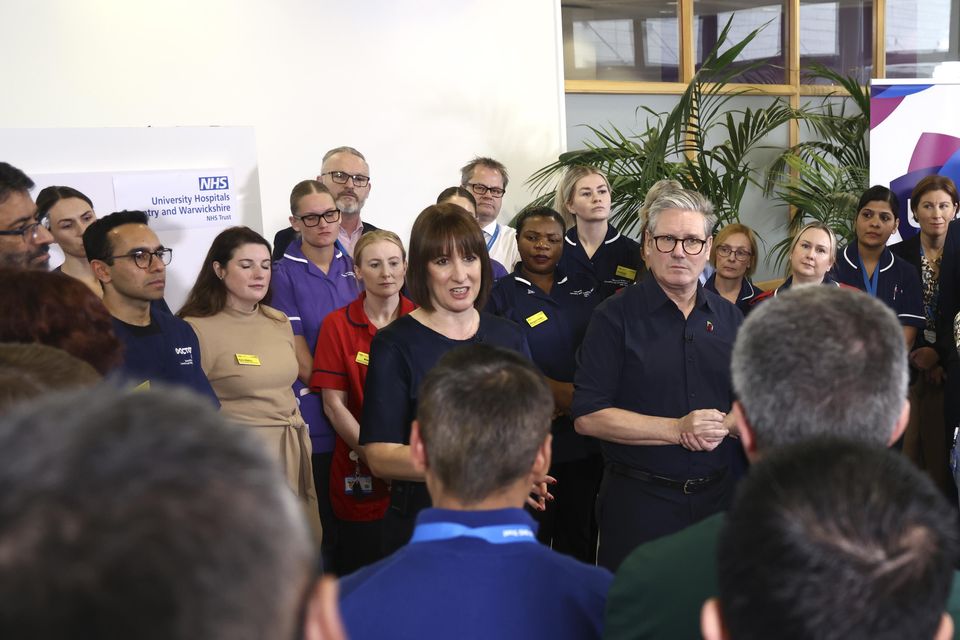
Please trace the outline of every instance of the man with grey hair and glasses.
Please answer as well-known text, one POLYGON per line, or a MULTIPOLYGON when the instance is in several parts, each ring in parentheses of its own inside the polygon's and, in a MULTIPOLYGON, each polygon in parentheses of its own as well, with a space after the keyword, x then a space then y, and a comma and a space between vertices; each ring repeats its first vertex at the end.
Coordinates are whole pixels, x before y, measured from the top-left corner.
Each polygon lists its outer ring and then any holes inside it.
MULTIPOLYGON (((341 214, 338 242, 352 258, 354 246, 361 235, 379 229, 370 223, 362 221, 360 215, 371 189, 370 170, 365 157, 361 152, 351 146, 339 146, 326 152, 322 158, 321 173, 315 178, 329 189, 341 214)), ((291 227, 280 231, 275 235, 273 257, 274 261, 281 259, 285 250, 297 233, 291 227)))
POLYGON ((29 191, 35 184, 23 171, 5 162, 0 162, 0 267, 9 267, 47 270, 49 259, 49 246, 54 240, 42 220, 37 219, 37 208, 29 191))
MULTIPOLYGON (((856 290, 810 285, 786 292, 752 312, 739 331, 732 356, 733 387, 737 397, 732 410, 746 457, 753 462, 767 454, 821 436, 833 436, 880 447, 890 445, 901 436, 909 418, 907 354, 899 321, 883 302, 856 290)), ((718 594, 716 549, 725 514, 716 514, 678 533, 639 546, 621 565, 608 601, 606 637, 619 639, 699 637, 698 612, 704 599, 718 594), (676 571, 681 564, 687 571, 676 571)), ((948 610, 957 612, 956 587, 948 610)))
POLYGON ((579 352, 572 412, 578 433, 599 438, 606 463, 596 508, 599 528, 598 564, 614 570, 637 544, 677 531, 728 507, 734 482, 731 464, 738 452, 736 442, 727 437, 733 427, 730 356, 742 315, 734 305, 702 287, 698 279, 709 255, 714 218, 712 205, 699 193, 682 189, 665 192, 651 204, 643 244, 651 277, 608 299, 596 309, 579 352))
POLYGON ((516 238, 516 232, 512 227, 498 223, 498 217, 502 206, 502 202, 509 180, 506 168, 501 162, 489 157, 476 157, 461 168, 461 186, 471 191, 475 197, 477 221, 483 232, 490 258, 502 264, 511 273, 520 259, 516 238))

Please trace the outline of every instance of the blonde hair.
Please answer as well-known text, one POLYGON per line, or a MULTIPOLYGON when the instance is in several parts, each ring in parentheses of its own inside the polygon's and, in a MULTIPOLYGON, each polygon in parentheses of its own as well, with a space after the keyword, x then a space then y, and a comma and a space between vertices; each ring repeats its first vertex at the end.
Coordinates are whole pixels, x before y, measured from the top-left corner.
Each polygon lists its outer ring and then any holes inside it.
POLYGON ((377 242, 384 241, 389 242, 397 246, 400 250, 405 263, 407 258, 405 247, 398 235, 390 231, 378 229, 363 234, 354 247, 353 256, 353 260, 356 266, 360 264, 362 252, 369 246, 377 242))
POLYGON ((612 197, 612 191, 607 176, 597 168, 585 165, 575 165, 568 168, 558 184, 553 208, 562 215, 568 229, 575 224, 574 216, 569 211, 567 206, 573 199, 573 194, 576 184, 580 179, 592 175, 599 175, 604 181, 612 197))
POLYGON ((738 233, 745 235, 750 246, 751 254, 749 264, 745 276, 748 277, 752 276, 755 271, 758 260, 758 245, 756 236, 752 229, 740 223, 733 223, 725 226, 715 236, 709 259, 711 264, 716 268, 716 258, 718 245, 724 242, 731 236, 738 233))

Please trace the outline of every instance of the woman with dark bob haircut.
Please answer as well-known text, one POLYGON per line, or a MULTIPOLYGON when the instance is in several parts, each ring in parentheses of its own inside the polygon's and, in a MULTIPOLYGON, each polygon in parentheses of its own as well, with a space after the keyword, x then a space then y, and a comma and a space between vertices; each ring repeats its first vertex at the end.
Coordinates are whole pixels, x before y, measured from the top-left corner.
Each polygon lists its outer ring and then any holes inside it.
POLYGON ((318 543, 322 532, 311 464, 311 445, 307 427, 301 415, 292 387, 299 371, 292 329, 287 315, 262 303, 270 287, 272 265, 270 245, 260 234, 246 227, 231 227, 220 233, 214 240, 186 302, 178 315, 188 322, 196 332, 200 346, 202 367, 221 404, 221 411, 234 422, 252 428, 278 460, 292 490, 299 499, 318 543))
POLYGON ((416 414, 418 389, 423 378, 443 354, 461 344, 480 343, 513 349, 529 357, 529 350, 523 334, 517 324, 481 311, 490 291, 492 276, 485 242, 479 224, 461 206, 440 204, 425 208, 414 222, 411 235, 407 283, 412 298, 420 307, 378 331, 371 344, 359 442, 364 448, 369 466, 375 476, 391 480, 391 505, 384 520, 384 552, 389 553, 406 543, 411 536, 417 513, 431 504, 422 475, 413 465, 409 449, 411 425, 416 414))
POLYGON ((123 345, 114 333, 111 316, 99 298, 82 282, 64 274, 38 271, 0 270, 0 285, 6 305, 0 316, 0 342, 19 343, 39 343, 58 348, 92 365, 100 374, 105 375, 121 364, 123 357, 123 345))

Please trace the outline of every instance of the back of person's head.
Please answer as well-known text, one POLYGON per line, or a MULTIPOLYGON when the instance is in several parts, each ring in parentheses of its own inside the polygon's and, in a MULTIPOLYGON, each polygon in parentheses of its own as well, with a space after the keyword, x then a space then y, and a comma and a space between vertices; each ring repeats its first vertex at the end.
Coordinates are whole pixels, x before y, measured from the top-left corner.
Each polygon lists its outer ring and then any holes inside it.
POLYGON ((540 448, 549 434, 553 406, 552 395, 542 375, 529 361, 512 351, 480 344, 459 347, 445 354, 424 379, 419 393, 417 420, 428 463, 427 473, 437 479, 445 491, 466 504, 477 503, 510 487, 530 473, 540 448))
POLYGON ((790 289, 755 309, 740 328, 732 354, 732 379, 735 393, 755 438, 755 450, 764 450, 803 440, 818 434, 831 434, 881 445, 888 443, 904 411, 909 373, 902 330, 896 316, 883 302, 862 292, 830 286, 810 286, 790 289))
POLYGON ((303 516, 278 467, 251 431, 229 424, 202 400, 187 392, 168 389, 129 393, 101 386, 95 390, 44 398, 10 412, 0 422, 0 637, 53 640, 70 638, 194 640, 294 638, 301 622, 297 616, 310 585, 314 555, 303 516))
POLYGON ((18 193, 27 192, 34 187, 34 182, 21 170, 5 162, 0 162, 0 203, 2 203, 13 193, 18 193))
POLYGON ((18 403, 35 398, 52 391, 95 386, 103 378, 92 365, 60 349, 41 344, 0 343, 0 415, 18 403))
POLYGON ((0 317, 0 342, 29 343, 40 343, 61 349, 91 364, 100 374, 105 374, 121 364, 123 357, 123 344, 115 335, 110 313, 99 298, 82 282, 65 274, 30 270, 0 270, 0 287, 7 305, 0 317))
POLYGON ((139 211, 124 210, 115 212, 98 219, 85 229, 83 236, 84 250, 88 260, 99 260, 108 264, 112 264, 113 248, 109 236, 109 232, 118 227, 128 224, 148 225, 148 217, 146 213, 139 211))
MULTIPOLYGON (((869 640, 936 637, 952 582, 958 539, 956 514, 929 478, 901 454, 876 446, 831 438, 820 438, 779 450, 755 465, 742 483, 718 543, 719 612, 729 637, 738 640, 766 639, 869 640)), ((712 601, 704 610, 705 637, 712 638, 707 622, 716 611, 712 601)), ((953 630, 947 617, 947 631, 953 630)))

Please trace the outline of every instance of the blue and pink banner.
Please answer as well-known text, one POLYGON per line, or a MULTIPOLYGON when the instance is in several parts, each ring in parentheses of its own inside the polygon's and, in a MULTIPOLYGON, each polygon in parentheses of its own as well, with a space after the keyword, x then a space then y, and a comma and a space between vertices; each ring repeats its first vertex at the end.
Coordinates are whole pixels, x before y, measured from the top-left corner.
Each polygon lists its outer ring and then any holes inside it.
POLYGON ((930 80, 886 80, 878 79, 871 82, 870 183, 887 185, 899 196, 901 207, 898 233, 891 237, 890 243, 911 237, 918 232, 917 224, 910 215, 909 198, 914 185, 923 177, 933 174, 945 175, 960 184, 960 83, 935 82, 930 80))

